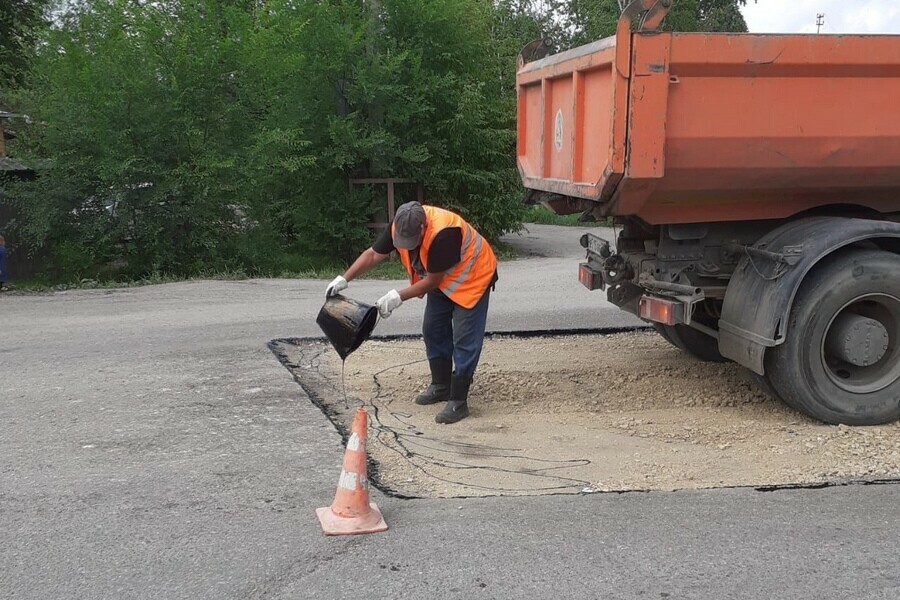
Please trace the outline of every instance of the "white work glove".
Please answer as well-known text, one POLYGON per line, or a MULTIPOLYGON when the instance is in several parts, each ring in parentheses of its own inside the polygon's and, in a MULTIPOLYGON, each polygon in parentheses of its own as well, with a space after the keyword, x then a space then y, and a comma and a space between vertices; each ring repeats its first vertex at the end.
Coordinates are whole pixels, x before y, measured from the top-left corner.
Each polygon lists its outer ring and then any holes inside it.
POLYGON ((400 306, 403 302, 399 294, 396 290, 391 290, 377 301, 376 305, 378 309, 379 313, 382 318, 388 318, 394 310, 400 306))
POLYGON ((326 289, 326 298, 329 298, 339 293, 348 287, 348 283, 346 279, 342 276, 338 276, 330 283, 326 289))

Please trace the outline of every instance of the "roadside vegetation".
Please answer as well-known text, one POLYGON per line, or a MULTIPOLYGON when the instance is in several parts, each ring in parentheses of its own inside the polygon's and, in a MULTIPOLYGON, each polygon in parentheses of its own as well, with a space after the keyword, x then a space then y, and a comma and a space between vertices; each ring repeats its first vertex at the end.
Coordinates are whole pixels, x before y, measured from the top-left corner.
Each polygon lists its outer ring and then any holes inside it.
MULTIPOLYGON (((527 218, 566 223, 532 211, 526 214, 515 164, 515 67, 517 52, 530 40, 550 36, 560 51, 614 32, 620 0, 554 0, 538 3, 522 0, 384 0, 362 3, 355 0, 220 0, 135 2, 131 0, 12 0, 0 23, 0 110, 27 116, 9 119, 8 155, 34 168, 35 176, 0 180, 0 232, 6 236, 11 264, 27 256, 35 279, 48 285, 87 282, 132 283, 228 274, 244 276, 329 275, 339 270, 373 240, 369 222, 384 219, 385 189, 373 184, 349 185, 354 178, 401 178, 423 184, 427 201, 459 212, 491 240, 518 229, 527 218)), ((744 29, 736 0, 678 0, 666 25, 679 30, 744 29)), ((415 198, 415 186, 399 187, 397 202, 415 198)))
MULTIPOLYGON (((178 282, 188 280, 231 280, 235 281, 261 277, 281 279, 330 279, 344 272, 345 265, 333 264, 307 268, 303 270, 251 275, 244 271, 202 271, 189 277, 153 272, 141 278, 129 279, 104 278, 96 279, 85 278, 61 283, 37 277, 16 281, 7 293, 18 294, 34 294, 73 290, 108 289, 127 288, 178 282)), ((392 260, 379 265, 366 274, 362 279, 373 280, 400 280, 406 278, 405 270, 398 260, 392 260)))
POLYGON ((564 215, 557 215, 543 206, 532 206, 527 209, 523 218, 523 223, 530 223, 576 227, 591 227, 605 225, 609 222, 580 222, 580 214, 564 215))

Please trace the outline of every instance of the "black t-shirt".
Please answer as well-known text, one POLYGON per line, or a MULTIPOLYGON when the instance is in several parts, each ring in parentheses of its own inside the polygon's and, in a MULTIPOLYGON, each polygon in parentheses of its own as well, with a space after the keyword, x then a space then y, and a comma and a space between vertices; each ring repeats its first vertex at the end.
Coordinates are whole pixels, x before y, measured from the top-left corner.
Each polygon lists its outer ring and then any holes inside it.
MULTIPOLYGON (((428 273, 442 273, 451 269, 461 261, 462 237, 462 230, 458 227, 448 227, 438 232, 431 244, 426 262, 428 273)), ((376 240, 372 247, 374 251, 380 254, 389 254, 396 249, 393 243, 390 227, 386 227, 376 240)), ((410 252, 414 263, 418 257, 418 250, 410 252)))

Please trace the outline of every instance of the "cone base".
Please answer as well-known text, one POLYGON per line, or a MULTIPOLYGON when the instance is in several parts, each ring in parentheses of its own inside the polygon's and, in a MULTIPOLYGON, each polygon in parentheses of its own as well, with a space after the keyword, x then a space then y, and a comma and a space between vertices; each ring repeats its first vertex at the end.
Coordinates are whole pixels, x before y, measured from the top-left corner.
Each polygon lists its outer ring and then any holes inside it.
POLYGON ((374 502, 369 502, 370 513, 362 517, 349 518, 336 516, 329 507, 318 508, 316 512, 325 536, 352 535, 374 533, 386 531, 388 527, 380 511, 374 502))

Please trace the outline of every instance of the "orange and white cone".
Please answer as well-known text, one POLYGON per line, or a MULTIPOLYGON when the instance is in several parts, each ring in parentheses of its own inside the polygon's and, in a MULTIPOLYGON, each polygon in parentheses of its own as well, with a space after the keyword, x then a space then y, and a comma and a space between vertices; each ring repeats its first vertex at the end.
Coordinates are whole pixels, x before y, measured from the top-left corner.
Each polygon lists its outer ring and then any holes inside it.
POLYGON ((347 535, 373 533, 386 531, 388 527, 375 503, 369 501, 369 484, 367 476, 366 446, 368 415, 364 408, 358 408, 354 418, 344 457, 343 466, 334 501, 331 506, 317 509, 316 513, 323 529, 325 535, 347 535))

